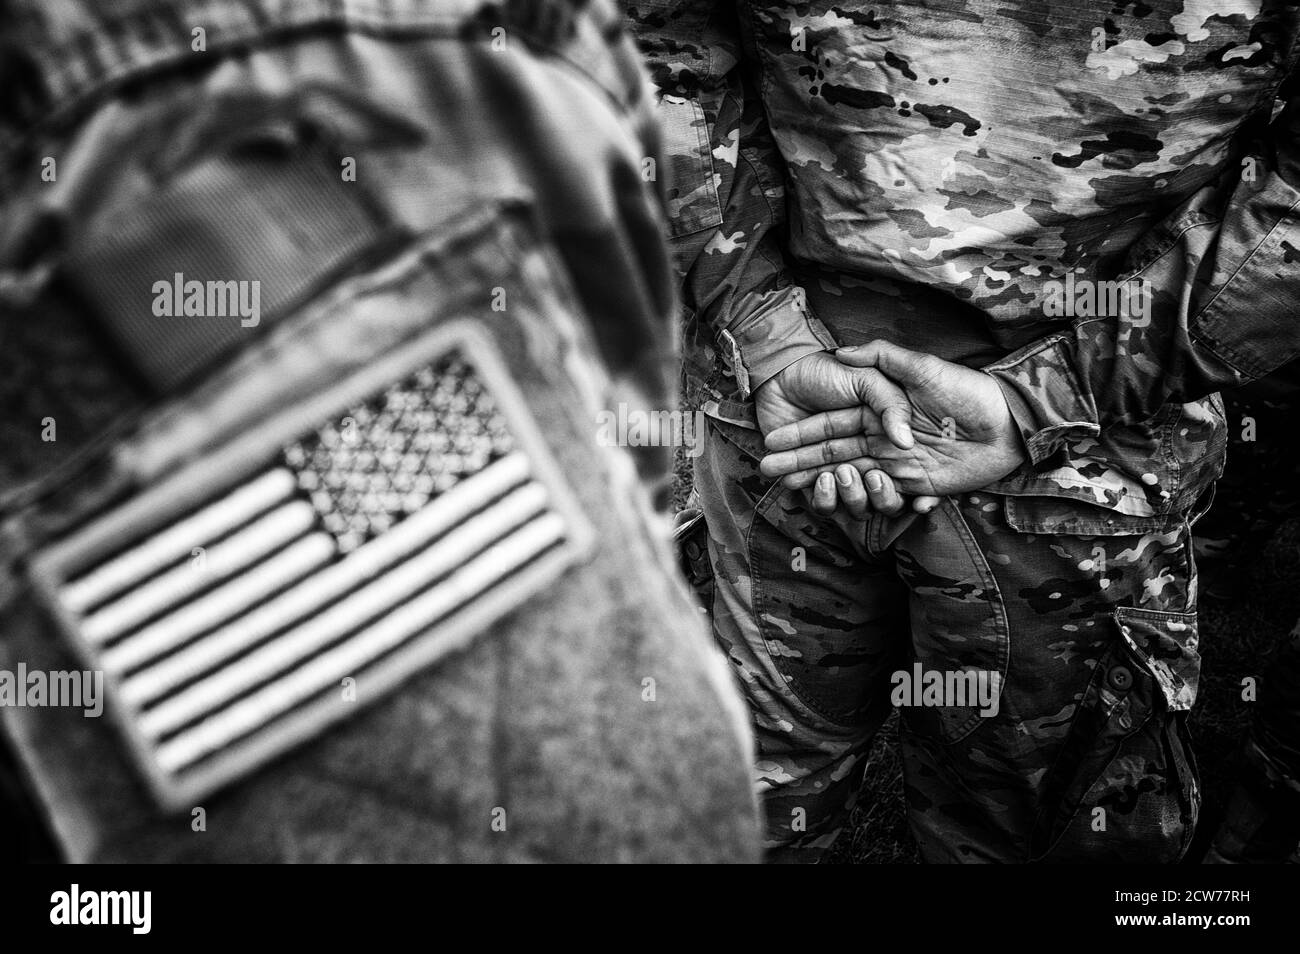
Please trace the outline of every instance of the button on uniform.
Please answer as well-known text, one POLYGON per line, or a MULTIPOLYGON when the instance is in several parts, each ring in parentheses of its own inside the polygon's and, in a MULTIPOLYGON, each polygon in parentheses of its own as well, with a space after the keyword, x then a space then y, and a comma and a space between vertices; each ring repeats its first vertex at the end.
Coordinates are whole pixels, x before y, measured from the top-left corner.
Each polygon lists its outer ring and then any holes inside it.
POLYGON ((1118 692, 1125 692, 1132 687, 1133 680, 1133 676, 1130 670, 1126 667, 1122 665, 1115 665, 1107 672, 1107 679, 1108 683, 1112 689, 1118 692))

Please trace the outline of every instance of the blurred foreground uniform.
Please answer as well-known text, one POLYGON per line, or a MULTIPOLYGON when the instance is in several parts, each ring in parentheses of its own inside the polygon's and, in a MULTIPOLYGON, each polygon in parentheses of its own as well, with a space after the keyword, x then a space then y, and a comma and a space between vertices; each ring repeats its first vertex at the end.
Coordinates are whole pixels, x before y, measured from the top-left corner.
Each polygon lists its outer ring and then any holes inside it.
POLYGON ((104 670, 110 691, 102 720, 72 708, 0 707, 4 735, 64 854, 74 860, 692 860, 752 860, 756 848, 744 713, 650 516, 645 489, 625 451, 595 447, 596 413, 620 400, 669 409, 671 285, 660 210, 640 171, 659 151, 652 110, 635 52, 606 3, 553 0, 110 2, 3 4, 3 207, 0 211, 0 378, 4 383, 0 670, 104 670))
POLYGON ((710 418, 695 471, 715 574, 714 627, 753 708, 772 857, 814 861, 844 823, 873 733, 889 714, 893 672, 983 673, 1000 685, 998 713, 983 718, 973 705, 907 706, 902 753, 912 828, 927 861, 1175 861, 1188 847, 1201 800, 1185 725, 1200 671, 1191 527, 1207 506, 1227 443, 1219 391, 1262 375, 1300 353, 1300 99, 1294 92, 1300 9, 1285 0, 1207 4, 951 0, 627 0, 629 15, 677 133, 669 151, 681 171, 671 198, 685 289, 688 398, 710 418), (759 473, 763 447, 751 394, 807 354, 879 338, 990 373, 1001 387, 1028 451, 1025 465, 979 492, 951 497, 927 517, 822 518, 797 492, 759 473), (1148 310, 1084 305, 1073 289, 1141 279, 1149 286, 1148 310))

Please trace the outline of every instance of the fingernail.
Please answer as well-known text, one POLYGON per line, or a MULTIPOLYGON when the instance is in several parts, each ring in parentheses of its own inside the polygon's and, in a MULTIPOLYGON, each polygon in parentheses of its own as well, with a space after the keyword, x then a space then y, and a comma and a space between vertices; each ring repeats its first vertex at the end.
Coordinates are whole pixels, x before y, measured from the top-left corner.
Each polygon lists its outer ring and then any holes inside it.
POLYGON ((839 468, 836 472, 836 479, 840 485, 847 487, 852 484, 852 470, 847 466, 839 468))
POLYGON ((827 472, 824 472, 818 476, 817 480, 819 488, 826 491, 833 489, 833 479, 831 474, 827 472))
POLYGON ((866 479, 869 490, 875 492, 879 492, 883 486, 883 481, 879 473, 873 471, 867 475, 866 479))
POLYGON ((836 353, 855 353, 860 350, 861 346, 844 346, 836 349, 836 353))

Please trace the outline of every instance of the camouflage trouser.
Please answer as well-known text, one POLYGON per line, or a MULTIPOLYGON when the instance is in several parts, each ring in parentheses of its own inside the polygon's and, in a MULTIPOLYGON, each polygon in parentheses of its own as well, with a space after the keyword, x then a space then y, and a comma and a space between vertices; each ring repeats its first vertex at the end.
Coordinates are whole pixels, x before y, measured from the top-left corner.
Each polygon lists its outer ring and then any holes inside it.
POLYGON ((1098 508, 1047 498, 1008 498, 980 492, 949 498, 928 517, 821 518, 809 510, 801 493, 775 484, 758 473, 759 433, 711 418, 694 476, 706 518, 715 577, 711 605, 715 636, 726 651, 751 705, 757 740, 756 783, 765 801, 767 846, 771 860, 816 860, 837 835, 856 796, 869 743, 891 708, 895 674, 981 672, 1002 692, 995 707, 949 696, 957 705, 903 707, 902 752, 910 823, 926 861, 1175 861, 1187 850, 1201 798, 1185 722, 1195 696, 1199 667, 1189 518, 1162 532, 1072 536, 1059 532, 1098 508))

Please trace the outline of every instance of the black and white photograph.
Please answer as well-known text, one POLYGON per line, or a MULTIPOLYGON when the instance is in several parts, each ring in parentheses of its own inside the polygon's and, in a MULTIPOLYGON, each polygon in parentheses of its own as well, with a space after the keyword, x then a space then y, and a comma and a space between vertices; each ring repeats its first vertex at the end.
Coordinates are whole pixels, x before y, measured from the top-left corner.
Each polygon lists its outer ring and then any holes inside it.
MULTIPOLYGON (((1086 911, 1113 936, 1148 925, 1212 931, 1221 944, 1252 925, 1249 869, 1300 863, 1300 279, 1300 0, 0 0, 0 844, 12 865, 96 864, 84 877, 49 866, 25 922, 150 934, 150 891, 113 891, 117 865, 797 863, 915 866, 948 864, 1148 866, 1091 875, 1086 911)), ((132 882, 164 889, 170 875, 132 867, 132 882)))

